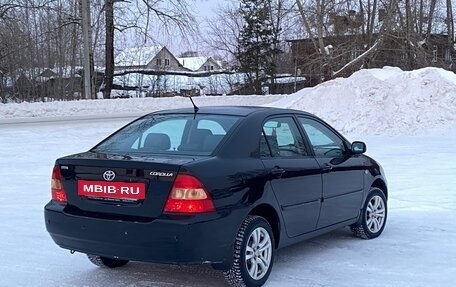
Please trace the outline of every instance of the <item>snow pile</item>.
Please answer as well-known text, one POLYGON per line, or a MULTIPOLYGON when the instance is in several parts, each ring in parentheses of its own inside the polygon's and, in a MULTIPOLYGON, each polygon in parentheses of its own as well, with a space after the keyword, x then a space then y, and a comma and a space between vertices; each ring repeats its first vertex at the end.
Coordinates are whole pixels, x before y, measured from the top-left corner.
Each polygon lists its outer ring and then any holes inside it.
POLYGON ((308 111, 319 116, 344 133, 357 134, 415 134, 437 129, 443 130, 456 126, 456 74, 442 69, 434 68, 428 68, 407 72, 402 71, 398 68, 386 67, 381 69, 360 70, 348 78, 340 78, 326 82, 315 87, 303 89, 295 94, 268 105, 273 107, 292 108, 308 111))

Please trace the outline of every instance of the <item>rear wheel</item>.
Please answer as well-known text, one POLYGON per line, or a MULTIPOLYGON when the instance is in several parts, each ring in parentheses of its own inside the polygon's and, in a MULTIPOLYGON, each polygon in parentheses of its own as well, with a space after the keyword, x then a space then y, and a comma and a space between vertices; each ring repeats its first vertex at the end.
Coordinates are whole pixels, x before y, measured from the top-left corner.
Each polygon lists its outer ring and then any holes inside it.
POLYGON ((234 248, 233 261, 231 269, 224 271, 224 277, 231 286, 236 287, 246 286, 248 287, 261 286, 265 283, 269 276, 272 268, 274 257, 274 238, 272 230, 268 222, 263 217, 257 216, 248 216, 244 221, 241 226, 236 237, 234 248))
POLYGON ((116 259, 110 258, 94 255, 87 254, 88 259, 94 264, 101 267, 107 267, 111 268, 120 267, 125 265, 129 262, 128 260, 116 259))
POLYGON ((381 190, 377 188, 372 188, 365 202, 362 212, 361 217, 359 222, 351 226, 351 230, 355 236, 365 239, 370 239, 378 237, 382 233, 384 228, 386 224, 387 214, 387 202, 384 194, 381 190))

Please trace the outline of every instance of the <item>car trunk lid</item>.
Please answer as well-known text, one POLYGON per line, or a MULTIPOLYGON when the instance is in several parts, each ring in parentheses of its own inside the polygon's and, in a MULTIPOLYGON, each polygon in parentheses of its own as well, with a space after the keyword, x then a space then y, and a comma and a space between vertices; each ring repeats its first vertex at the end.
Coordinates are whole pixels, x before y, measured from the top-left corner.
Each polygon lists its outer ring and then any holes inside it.
POLYGON ((137 221, 149 221, 161 215, 174 180, 182 165, 194 161, 196 157, 149 155, 137 156, 88 152, 59 159, 57 163, 61 171, 63 187, 66 193, 67 201, 66 212, 79 215, 113 219, 119 218, 137 221))

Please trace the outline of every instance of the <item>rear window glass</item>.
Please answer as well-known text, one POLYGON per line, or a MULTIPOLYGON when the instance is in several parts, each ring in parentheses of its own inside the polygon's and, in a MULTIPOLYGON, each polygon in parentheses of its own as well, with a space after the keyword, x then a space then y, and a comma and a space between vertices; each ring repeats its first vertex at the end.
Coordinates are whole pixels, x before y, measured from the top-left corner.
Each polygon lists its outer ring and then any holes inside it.
POLYGON ((176 154, 199 155, 208 155, 212 153, 225 136, 239 119, 240 117, 221 115, 197 114, 195 118, 193 114, 171 114, 166 115, 155 115, 138 120, 123 128, 98 145, 92 150, 100 152, 131 153, 153 153, 176 154))

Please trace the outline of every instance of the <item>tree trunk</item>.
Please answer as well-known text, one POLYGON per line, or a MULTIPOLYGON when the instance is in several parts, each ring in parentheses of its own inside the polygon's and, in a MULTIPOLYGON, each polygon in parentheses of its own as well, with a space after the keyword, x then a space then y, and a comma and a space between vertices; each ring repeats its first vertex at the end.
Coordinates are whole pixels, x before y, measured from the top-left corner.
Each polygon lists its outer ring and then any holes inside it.
POLYGON ((453 50, 452 48, 454 41, 454 21, 452 7, 452 1, 450 0, 448 0, 446 1, 447 5, 447 23, 448 39, 449 53, 453 50))
POLYGON ((423 32, 424 13, 424 9, 423 2, 425 0, 420 0, 419 11, 419 27, 418 31, 420 36, 422 36, 423 32))
POLYGON ((324 60, 326 57, 325 48, 323 40, 323 28, 324 8, 324 0, 317 0, 317 33, 319 49, 320 53, 324 60))
MULTIPOLYGON (((3 75, 3 71, 0 70, 0 103, 6 103, 6 94, 4 98, 4 89, 3 84, 4 80, 3 75)), ((0 60, 1 58, 1 53, 0 55, 0 60)))
POLYGON ((114 27, 113 10, 114 0, 106 0, 105 5, 105 22, 106 28, 105 51, 105 67, 104 86, 103 95, 105 99, 109 99, 110 97, 113 84, 114 66, 114 27))
POLYGON ((405 49, 406 57, 405 62, 406 60, 406 68, 407 66, 410 70, 411 69, 415 68, 413 62, 412 64, 413 59, 412 50, 411 51, 413 41, 412 37, 413 31, 412 22, 411 1, 409 0, 405 0, 406 10, 405 22, 406 24, 406 38, 405 49))
POLYGON ((331 56, 329 50, 325 49, 325 45, 323 39, 324 36, 323 33, 324 24, 325 4, 324 0, 317 0, 317 29, 318 45, 320 54, 321 64, 321 74, 323 75, 324 81, 332 80, 332 73, 331 56))
MULTIPOLYGON (((70 61, 71 70, 70 75, 71 79, 74 79, 76 74, 76 61, 78 49, 78 27, 77 25, 73 25, 72 30, 71 43, 70 48, 71 46, 71 63, 70 61)), ((75 81, 72 80, 70 89, 72 93, 72 99, 74 99, 74 95, 79 91, 78 87, 75 86, 75 81)), ((73 4, 73 15, 77 15, 78 4, 75 1, 73 4)), ((82 95, 82 91, 81 93, 78 97, 79 99, 82 95)))
POLYGON ((376 14, 377 6, 377 0, 374 0, 372 6, 372 10, 370 14, 370 22, 368 28, 368 44, 370 47, 373 43, 373 41, 374 27, 376 14))
POLYGON ((309 34, 309 38, 310 38, 317 52, 319 51, 318 43, 315 41, 311 28, 304 11, 304 8, 301 1, 300 0, 296 0, 296 5, 297 3, 298 10, 301 16, 301 19, 303 23, 307 33, 309 34))
POLYGON ((359 4, 360 10, 359 12, 362 16, 362 21, 361 25, 362 29, 362 35, 363 39, 364 39, 366 31, 365 23, 364 12, 364 5, 362 1, 363 0, 359 0, 359 4))
POLYGON ((68 100, 64 92, 62 80, 63 80, 64 72, 63 70, 65 65, 65 56, 64 45, 66 44, 63 40, 63 32, 64 34, 63 28, 62 9, 62 5, 61 1, 56 2, 58 6, 57 17, 57 22, 58 26, 57 31, 56 47, 57 53, 57 61, 58 65, 57 70, 58 78, 56 81, 56 86, 53 92, 55 96, 59 99, 64 100, 68 100))
POLYGON ((81 11, 82 23, 83 39, 84 51, 83 55, 84 71, 84 80, 83 84, 84 92, 84 97, 87 99, 93 99, 92 87, 93 53, 91 53, 92 48, 91 47, 91 35, 90 12, 90 5, 89 0, 80 0, 81 6, 80 5, 81 11))
POLYGON ((430 34, 431 34, 432 30, 433 17, 436 5, 437 0, 431 0, 430 9, 428 19, 428 23, 426 35, 426 38, 429 38, 430 34))

